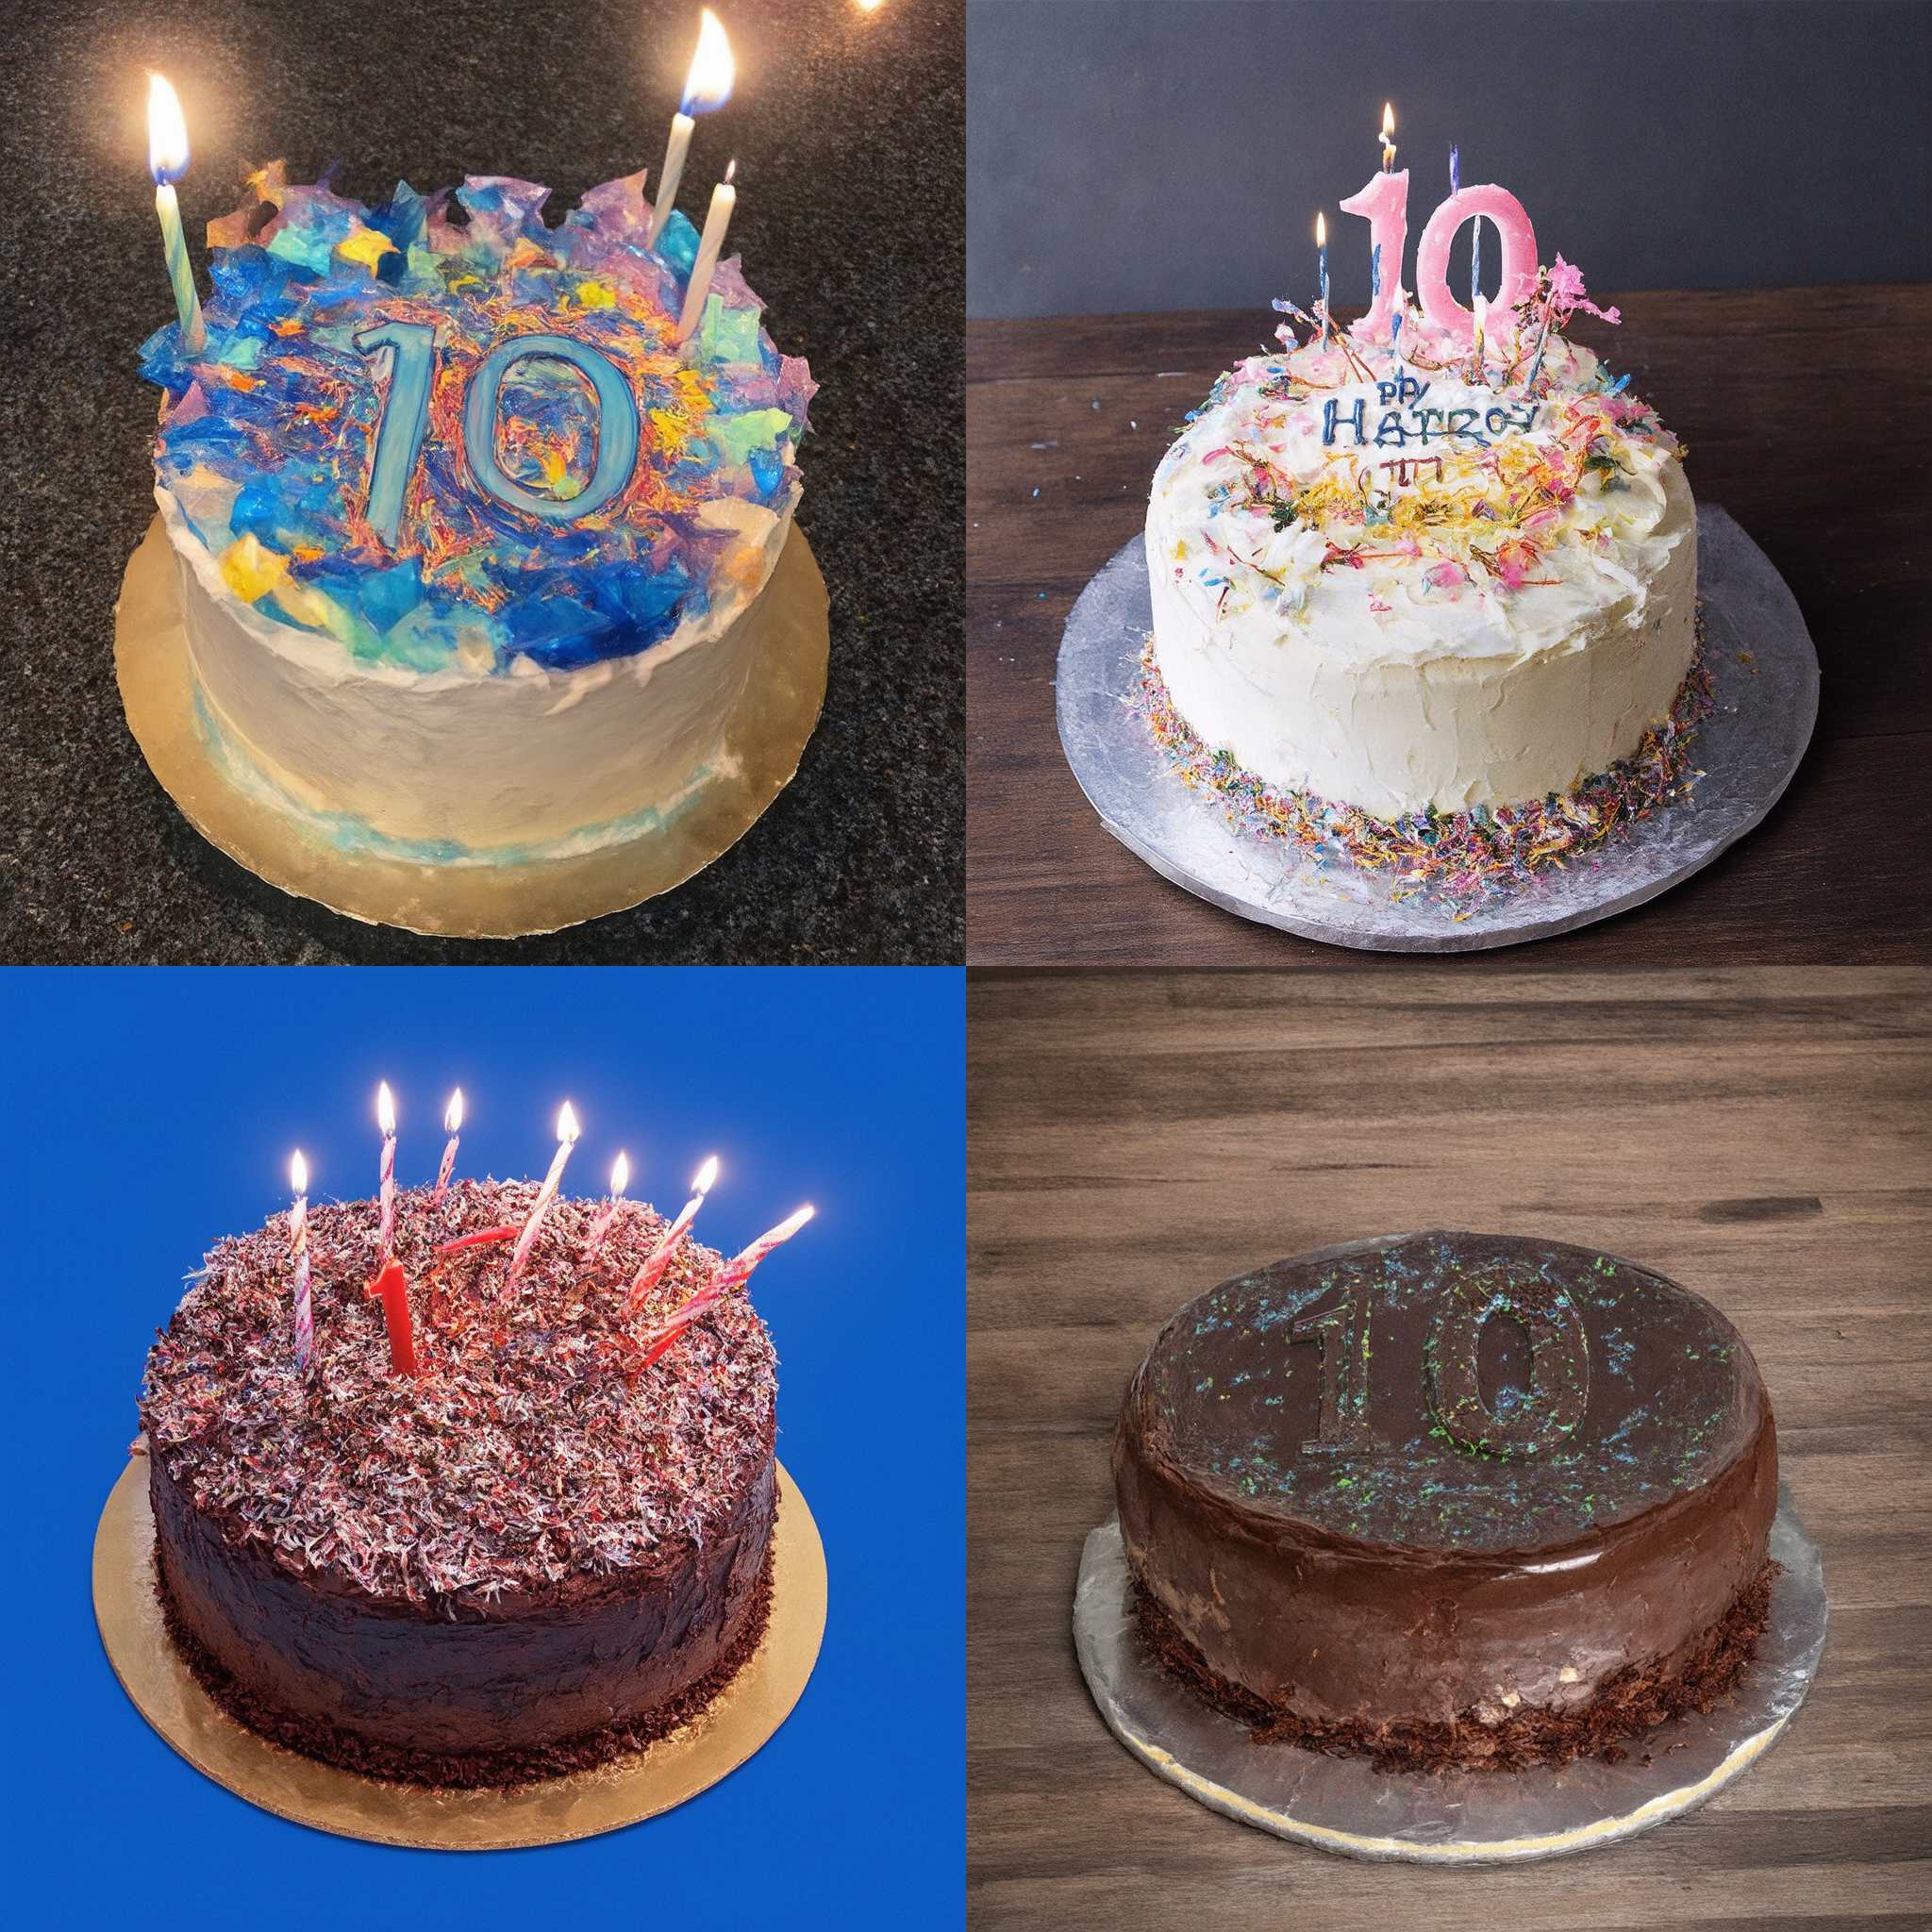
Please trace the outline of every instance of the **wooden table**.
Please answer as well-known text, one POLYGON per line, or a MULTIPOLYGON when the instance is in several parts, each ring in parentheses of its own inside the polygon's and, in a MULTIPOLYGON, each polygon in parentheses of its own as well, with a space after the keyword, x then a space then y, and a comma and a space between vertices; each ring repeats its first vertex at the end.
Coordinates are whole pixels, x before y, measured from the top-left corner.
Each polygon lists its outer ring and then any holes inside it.
POLYGON ((1374 967, 1331 974, 973 974, 969 992, 969 1919, 974 1928, 1374 1931, 1932 1924, 1932 1305, 1929 1301, 1932 974, 1902 966, 1591 973, 1374 967), (1158 1326, 1184 1300, 1245 1266, 1346 1239, 1429 1225, 1493 1227, 1600 1245, 1657 1267, 1720 1305, 1751 1342, 1774 1399, 1785 1477, 1824 1558, 1832 1628, 1813 1693, 1774 1749, 1708 1807, 1624 1845, 1541 1866, 1468 1872, 1356 1862, 1281 1841, 1208 1811, 1130 1758, 1096 1716, 1074 1659, 1069 1615, 1083 1537, 1113 1512, 1108 1445, 1123 1387, 1158 1326))
MULTIPOLYGON (((1932 508, 1925 435, 1932 288, 1854 287, 1734 293, 1671 291, 1620 296, 1624 325, 1578 329, 1646 394, 1688 446, 1693 490, 1730 510, 1782 571, 1806 616, 1824 665, 1823 708, 1809 757, 1769 822, 1710 868, 1649 906, 1534 948, 1574 966, 1710 959, 1902 961, 1923 956, 1932 918, 1927 769, 1932 758, 1932 637, 1926 594, 1932 508)), ((1299 958, 1371 970, 1388 956, 1348 955, 1237 919, 1162 879, 1106 833, 1066 767, 1055 732, 1053 675, 1064 620, 1099 566, 1141 528, 1151 475, 1181 419, 1233 360, 1268 344, 1265 311, 968 324, 968 960, 974 963, 1277 964, 1299 958)))

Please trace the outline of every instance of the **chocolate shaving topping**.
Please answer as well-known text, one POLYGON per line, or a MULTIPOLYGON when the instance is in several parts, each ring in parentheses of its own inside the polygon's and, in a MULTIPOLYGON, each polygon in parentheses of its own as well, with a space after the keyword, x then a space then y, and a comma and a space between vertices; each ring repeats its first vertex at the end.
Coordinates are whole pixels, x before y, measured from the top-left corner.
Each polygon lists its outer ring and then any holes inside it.
POLYGON ((623 1204, 587 1270, 582 1259, 604 1202, 558 1198, 549 1209, 521 1281, 508 1291, 508 1241, 439 1258, 435 1248, 470 1231, 523 1223, 539 1191, 535 1182, 482 1180, 398 1195, 394 1252, 408 1274, 419 1377, 392 1375, 382 1304, 364 1291, 378 1270, 375 1201, 311 1207, 309 1221, 315 1337, 314 1372, 303 1378, 294 1368, 292 1274, 285 1213, 252 1234, 219 1242, 149 1354, 140 1408, 150 1451, 232 1541, 260 1542, 291 1574, 349 1583, 378 1601, 475 1601, 645 1566, 675 1545, 703 1547, 769 1462, 775 1407, 775 1357, 767 1329, 741 1292, 707 1307, 665 1356, 645 1369, 639 1341, 709 1280, 721 1257, 688 1238, 645 1307, 626 1315, 627 1287, 668 1223, 643 1203, 623 1204))

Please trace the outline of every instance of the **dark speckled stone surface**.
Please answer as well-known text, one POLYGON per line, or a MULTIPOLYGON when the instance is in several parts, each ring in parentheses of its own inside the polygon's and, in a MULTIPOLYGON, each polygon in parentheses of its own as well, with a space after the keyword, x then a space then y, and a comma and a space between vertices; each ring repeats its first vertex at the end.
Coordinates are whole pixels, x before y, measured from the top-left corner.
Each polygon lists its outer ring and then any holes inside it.
POLYGON ((136 346, 172 312, 145 164, 145 69, 165 70, 181 92, 195 150, 181 203, 205 289, 204 224, 240 204, 248 169, 279 155, 303 180, 340 159, 346 192, 377 199, 401 176, 425 191, 470 174, 508 174, 550 185, 554 219, 596 183, 645 165, 654 184, 697 19, 686 0, 581 0, 565 9, 341 0, 304 7, 202 9, 76 0, 46 13, 3 88, 25 162, 12 173, 4 256, 8 344, 36 380, 10 407, 0 529, 8 585, 0 674, 0 957, 12 963, 653 962, 945 962, 963 957, 962 352, 963 0, 891 0, 869 15, 852 0, 769 0, 720 7, 740 58, 741 84, 732 104, 700 125, 680 201, 696 220, 726 158, 738 157, 741 195, 730 236, 782 348, 808 358, 819 381, 800 517, 831 591, 832 657, 825 713, 794 782, 736 849, 654 905, 546 939, 499 945, 425 941, 341 919, 258 882, 192 834, 153 780, 123 721, 112 666, 112 613, 125 559, 150 522, 155 395, 135 371, 136 346))

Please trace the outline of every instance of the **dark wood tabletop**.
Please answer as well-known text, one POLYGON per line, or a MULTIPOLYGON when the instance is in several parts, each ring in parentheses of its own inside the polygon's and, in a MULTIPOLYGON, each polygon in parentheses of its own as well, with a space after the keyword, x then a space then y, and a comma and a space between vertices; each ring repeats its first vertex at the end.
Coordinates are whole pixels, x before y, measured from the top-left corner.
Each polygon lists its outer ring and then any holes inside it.
MULTIPOLYGON (((1782 573, 1803 610, 1824 666, 1822 713, 1807 758, 1768 823, 1694 878, 1646 906, 1534 948, 1574 966, 1672 963, 1682 959, 1901 961, 1923 956, 1932 925, 1932 874, 1924 864, 1932 734, 1932 625, 1925 586, 1932 564, 1932 485, 1925 444, 1932 288, 1842 287, 1757 291, 1621 293, 1622 327, 1578 326, 1687 444, 1693 491, 1732 512, 1782 573)), ((1277 964, 1299 958, 1371 970, 1389 956, 1347 954, 1237 919, 1162 879, 1107 834, 1066 767, 1056 736, 1053 676, 1063 625, 1076 596, 1103 563, 1141 529, 1151 475, 1182 418, 1236 358, 1271 345, 1265 310, 968 324, 968 960, 974 963, 1277 964)))
POLYGON ((969 985, 969 1920, 974 1927, 1212 1932, 1319 1925, 1325 1932, 1524 1932, 1664 1926, 1840 1927, 1932 1924, 1932 1315, 1925 1256, 1932 1247, 1932 974, 1899 966, 1498 973, 1371 963, 1333 974, 973 974, 969 985), (1069 1621, 1083 1537, 1113 1513, 1108 1443, 1124 1383, 1161 1324, 1185 1300, 1244 1267, 1349 1239, 1432 1225, 1500 1229, 1592 1244, 1654 1266, 1718 1304, 1753 1346, 1776 1408, 1784 1479, 1824 1557, 1832 1624, 1811 1696, 1772 1750, 1707 1807, 1624 1845, 1545 1864, 1475 1872, 1357 1862, 1283 1841, 1213 1813, 1144 1770, 1105 1729, 1078 1674, 1069 1621))

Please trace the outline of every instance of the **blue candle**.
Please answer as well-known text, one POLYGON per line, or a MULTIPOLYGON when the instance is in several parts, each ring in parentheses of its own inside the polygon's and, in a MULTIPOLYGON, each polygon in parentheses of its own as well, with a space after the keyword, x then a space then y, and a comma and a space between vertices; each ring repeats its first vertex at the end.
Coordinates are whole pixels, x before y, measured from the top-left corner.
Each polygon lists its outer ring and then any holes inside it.
POLYGON ((1452 145, 1449 160, 1449 171, 1452 196, 1459 192, 1459 148, 1456 145, 1452 145))
POLYGON ((1324 212, 1317 211, 1316 235, 1318 246, 1318 274, 1322 320, 1321 346, 1325 350, 1329 329, 1329 282, 1324 212))

